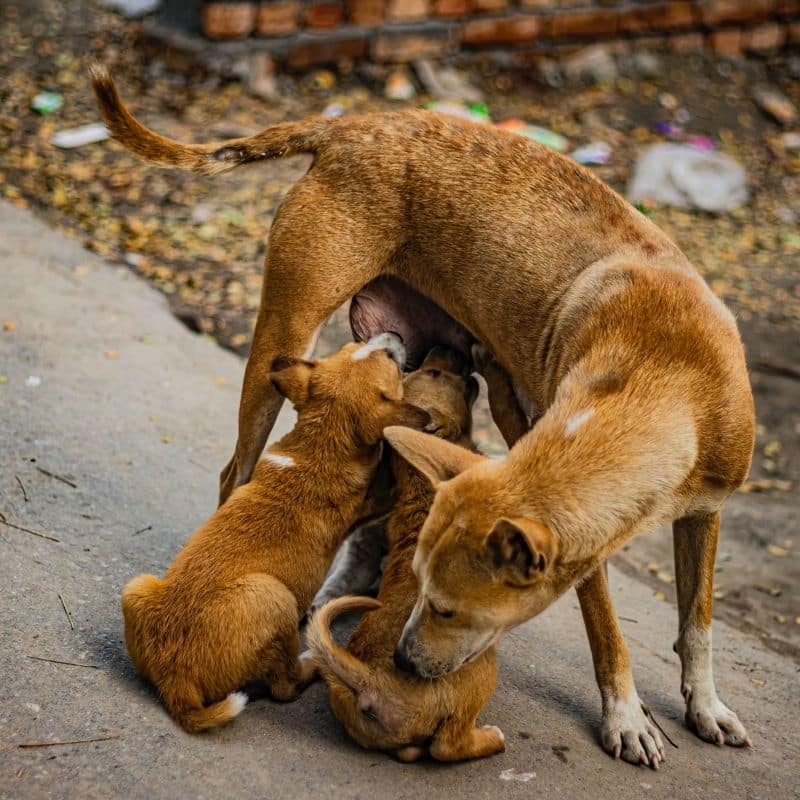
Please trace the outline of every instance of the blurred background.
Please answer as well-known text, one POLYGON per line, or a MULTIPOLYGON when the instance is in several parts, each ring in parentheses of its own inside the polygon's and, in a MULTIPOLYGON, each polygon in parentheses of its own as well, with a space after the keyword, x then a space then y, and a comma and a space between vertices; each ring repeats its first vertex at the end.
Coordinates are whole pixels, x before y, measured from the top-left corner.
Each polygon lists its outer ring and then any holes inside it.
MULTIPOLYGON (((319 113, 335 116, 421 105, 512 130, 574 157, 627 197, 677 242, 736 315, 746 344, 758 414, 758 437, 750 480, 726 507, 715 585, 716 614, 800 662, 798 491, 800 462, 800 3, 796 0, 709 0, 705 2, 620 2, 596 0, 281 0, 266 2, 111 0, 90 2, 4 0, 0 5, 0 192, 8 202, 31 209, 112 262, 122 263, 166 294, 173 311, 188 327, 245 357, 260 293, 261 271, 272 216, 283 195, 309 164, 303 158, 253 165, 216 179, 148 167, 105 137, 85 70, 93 59, 110 66, 124 99, 148 125, 173 138, 201 141, 247 135, 272 123, 319 113)), ((657 600, 675 602, 670 535, 663 531, 639 538, 616 557, 620 567, 650 585, 657 600)), ((482 400, 478 415, 477 440, 487 452, 503 452, 482 400)), ((350 335, 344 312, 339 312, 325 329, 319 348, 325 353, 350 335)), ((76 263, 73 274, 78 282, 87 268, 76 263)))

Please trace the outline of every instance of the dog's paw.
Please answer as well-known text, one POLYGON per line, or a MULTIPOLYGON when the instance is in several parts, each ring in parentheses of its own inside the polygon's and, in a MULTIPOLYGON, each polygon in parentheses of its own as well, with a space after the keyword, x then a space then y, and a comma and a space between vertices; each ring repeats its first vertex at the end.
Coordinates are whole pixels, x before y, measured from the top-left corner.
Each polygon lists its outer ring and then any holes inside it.
POLYGON ((631 696, 623 700, 610 700, 604 711, 601 729, 601 740, 603 748, 615 758, 619 758, 636 765, 645 765, 657 769, 666 760, 664 746, 658 730, 645 715, 638 695, 634 691, 631 696))
POLYGON ((735 713, 719 700, 715 692, 694 692, 691 687, 684 686, 682 690, 687 704, 685 720, 688 728, 705 741, 719 745, 726 745, 740 747, 746 746, 751 747, 752 743, 745 728, 735 713))
POLYGON ((491 741, 494 748, 492 752, 503 752, 505 749, 505 736, 503 732, 499 727, 492 725, 484 725, 479 728, 483 733, 487 740, 491 741))

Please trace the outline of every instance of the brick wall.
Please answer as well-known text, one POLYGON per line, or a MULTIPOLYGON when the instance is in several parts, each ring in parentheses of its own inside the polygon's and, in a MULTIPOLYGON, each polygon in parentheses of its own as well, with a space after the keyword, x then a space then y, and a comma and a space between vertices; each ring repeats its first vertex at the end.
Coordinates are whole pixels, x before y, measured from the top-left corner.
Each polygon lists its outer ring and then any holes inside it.
POLYGON ((263 0, 259 2, 236 2, 232 0, 206 0, 201 9, 202 30, 208 38, 234 40, 258 38, 259 48, 292 69, 302 69, 318 64, 365 58, 385 62, 404 62, 423 57, 438 58, 458 52, 503 50, 507 56, 519 52, 521 61, 530 53, 559 53, 589 42, 628 42, 639 39, 646 44, 668 44, 680 52, 705 47, 733 56, 745 51, 770 51, 788 44, 800 44, 800 0, 263 0))

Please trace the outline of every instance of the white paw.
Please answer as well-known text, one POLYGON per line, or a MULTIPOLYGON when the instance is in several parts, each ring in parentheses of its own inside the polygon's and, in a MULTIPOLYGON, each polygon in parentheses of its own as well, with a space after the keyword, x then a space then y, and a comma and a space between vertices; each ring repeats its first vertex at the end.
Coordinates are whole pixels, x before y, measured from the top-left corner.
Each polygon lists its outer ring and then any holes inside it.
POLYGON ((648 720, 643 711, 641 701, 634 691, 628 698, 621 700, 609 699, 605 706, 601 728, 601 740, 603 748, 615 758, 620 758, 636 765, 646 765, 656 769, 666 760, 664 746, 657 728, 648 720))
POLYGON ((491 725, 485 725, 480 727, 480 731, 481 730, 489 732, 493 732, 497 737, 501 743, 505 744, 505 735, 499 727, 491 725))
POLYGON ((739 720, 736 714, 718 699, 715 692, 693 691, 691 687, 686 685, 681 689, 687 704, 685 719, 687 726, 703 740, 720 745, 726 744, 732 746, 753 746, 745 728, 739 720))

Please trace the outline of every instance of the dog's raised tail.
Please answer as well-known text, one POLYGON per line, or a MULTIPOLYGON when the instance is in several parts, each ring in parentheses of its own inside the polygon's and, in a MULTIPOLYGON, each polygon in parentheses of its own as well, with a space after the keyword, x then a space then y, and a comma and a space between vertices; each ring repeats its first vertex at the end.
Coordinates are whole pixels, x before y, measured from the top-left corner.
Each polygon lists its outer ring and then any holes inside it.
POLYGON ((373 598, 362 596, 346 596, 328 602, 314 614, 309 623, 306 633, 306 642, 320 668, 324 676, 331 674, 353 689, 362 688, 369 684, 371 674, 369 666, 360 660, 335 641, 331 631, 331 626, 335 619, 344 614, 351 612, 373 610, 381 607, 381 603, 373 598))
POLYGON ((251 136, 208 144, 186 144, 162 136, 142 125, 128 110, 121 100, 108 68, 95 62, 90 68, 90 75, 98 104, 112 137, 136 154, 153 163, 211 175, 230 170, 240 165, 254 161, 283 157, 299 153, 312 153, 316 151, 320 132, 331 122, 325 118, 311 118, 301 121, 277 124, 251 136))

